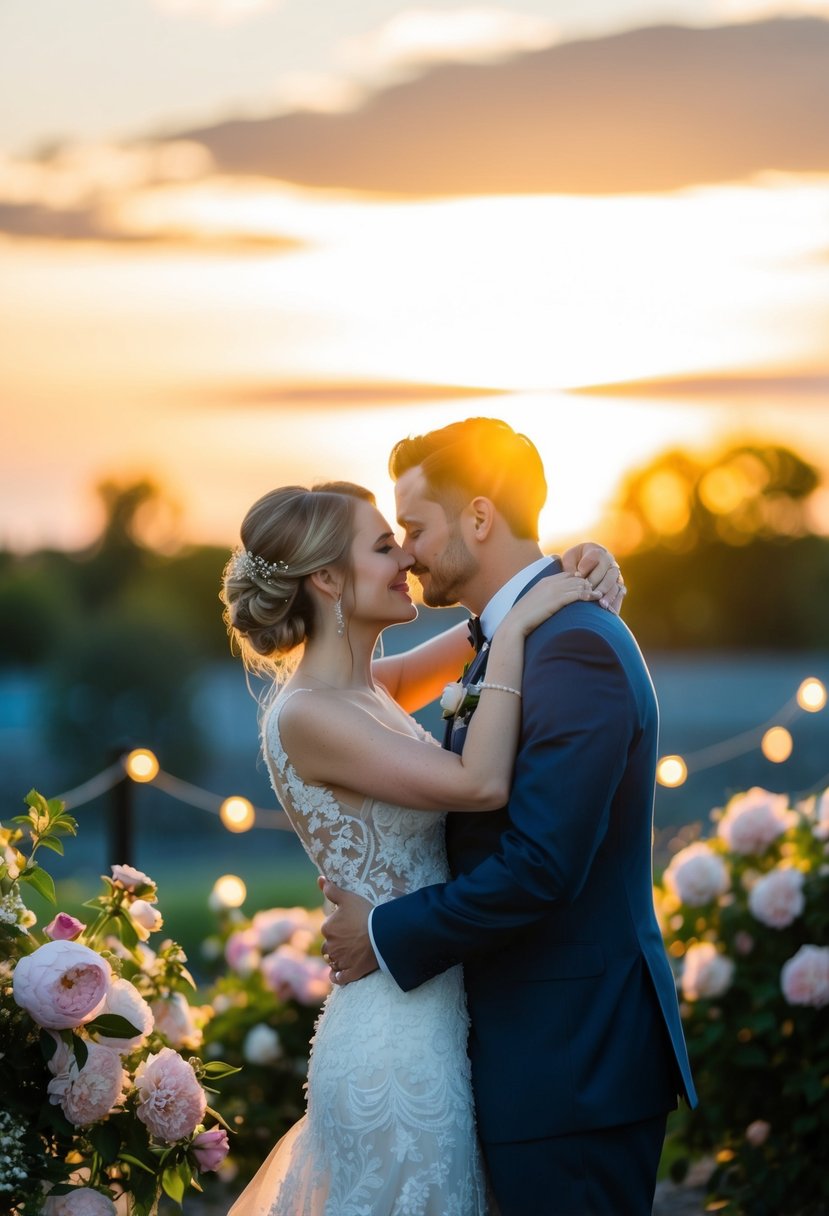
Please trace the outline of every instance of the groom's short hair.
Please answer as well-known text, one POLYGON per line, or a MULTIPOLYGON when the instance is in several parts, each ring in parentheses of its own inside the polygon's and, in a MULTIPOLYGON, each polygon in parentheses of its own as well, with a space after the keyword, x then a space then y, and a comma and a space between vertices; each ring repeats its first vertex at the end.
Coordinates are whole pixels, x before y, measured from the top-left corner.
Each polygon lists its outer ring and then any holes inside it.
POLYGON ((427 483, 429 497, 441 504, 448 516, 457 515, 475 496, 490 498, 508 523, 514 537, 538 540, 538 518, 547 496, 547 486, 541 458, 534 444, 524 435, 516 432, 506 423, 497 419, 475 417, 418 436, 402 439, 393 447, 389 461, 390 475, 394 481, 412 468, 420 467, 427 483))

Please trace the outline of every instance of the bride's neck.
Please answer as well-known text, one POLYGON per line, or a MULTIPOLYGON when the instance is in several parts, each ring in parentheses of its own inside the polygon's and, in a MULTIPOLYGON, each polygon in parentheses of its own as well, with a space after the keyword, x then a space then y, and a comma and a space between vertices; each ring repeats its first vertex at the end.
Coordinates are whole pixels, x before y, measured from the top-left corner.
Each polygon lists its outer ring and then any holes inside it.
POLYGON ((309 640, 295 674, 300 680, 309 679, 329 688, 354 690, 365 689, 374 689, 371 667, 371 662, 377 639, 359 638, 347 635, 328 634, 321 637, 309 640))

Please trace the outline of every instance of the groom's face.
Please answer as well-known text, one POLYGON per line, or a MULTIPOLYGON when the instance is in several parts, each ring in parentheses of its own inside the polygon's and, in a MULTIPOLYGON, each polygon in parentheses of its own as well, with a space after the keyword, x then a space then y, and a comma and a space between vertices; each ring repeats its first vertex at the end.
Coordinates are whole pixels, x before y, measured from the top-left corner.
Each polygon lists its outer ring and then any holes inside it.
POLYGON ((398 522, 404 530, 403 549, 415 559, 411 571, 421 582, 424 603, 431 607, 449 606, 463 600, 464 589, 479 570, 478 564, 465 543, 458 518, 454 515, 448 516, 442 504, 427 496, 428 486, 420 467, 407 470, 398 480, 395 487, 398 522))

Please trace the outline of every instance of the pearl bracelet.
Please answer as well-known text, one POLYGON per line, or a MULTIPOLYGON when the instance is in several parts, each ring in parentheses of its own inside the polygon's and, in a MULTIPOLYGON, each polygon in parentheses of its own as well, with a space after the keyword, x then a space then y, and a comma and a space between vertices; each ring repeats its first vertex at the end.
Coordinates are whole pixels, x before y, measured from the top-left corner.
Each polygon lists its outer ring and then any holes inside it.
POLYGON ((519 699, 522 695, 520 690, 500 683, 482 682, 480 685, 480 690, 489 689, 510 693, 519 697, 519 699))

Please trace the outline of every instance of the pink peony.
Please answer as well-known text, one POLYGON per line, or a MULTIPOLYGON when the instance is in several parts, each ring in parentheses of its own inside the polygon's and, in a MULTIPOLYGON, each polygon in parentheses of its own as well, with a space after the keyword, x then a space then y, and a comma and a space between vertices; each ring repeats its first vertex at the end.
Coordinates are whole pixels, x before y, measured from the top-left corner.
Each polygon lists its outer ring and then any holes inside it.
POLYGON ((162 1142, 171 1143, 190 1136, 203 1118, 206 1108, 206 1096, 190 1064, 170 1048, 164 1047, 157 1053, 149 1055, 139 1066, 134 1077, 138 1098, 137 1115, 147 1127, 151 1135, 162 1142))
POLYGON ((132 893, 140 892, 141 897, 151 902, 155 902, 157 888, 155 882, 143 872, 129 865, 123 864, 111 866, 112 880, 115 886, 132 893))
POLYGON ((269 952, 290 941, 296 932, 308 928, 308 916, 306 910, 300 906, 289 909, 276 908, 258 912, 254 915, 251 928, 257 939, 257 943, 263 952, 269 952))
POLYGON ((764 925, 778 929, 786 928, 804 911, 805 901, 803 891, 804 875, 800 870, 790 867, 774 869, 757 880, 750 890, 748 902, 750 911, 764 925))
POLYGON ((700 906, 709 903, 729 889, 730 881, 727 868, 721 857, 704 842, 696 842, 679 852, 673 857, 664 874, 665 884, 680 902, 693 906, 700 906))
POLYGON ((155 1020, 155 1030, 162 1035, 170 1046, 176 1049, 184 1048, 194 1050, 201 1046, 203 1035, 202 1031, 196 1023, 192 1008, 182 993, 172 993, 169 997, 160 998, 152 1003, 151 1007, 155 1020))
POLYGON ((788 800, 786 795, 775 795, 756 786, 746 793, 732 797, 718 825, 718 834, 733 851, 742 855, 764 852, 771 843, 787 830, 794 820, 793 813, 788 810, 788 800))
POLYGON ((192 1150, 200 1171, 204 1172, 215 1171, 221 1165, 228 1153, 229 1147, 227 1132, 222 1128, 214 1128, 197 1135, 192 1142, 192 1150))
POLYGON ((809 944, 800 947, 796 954, 784 964, 781 973, 781 987, 786 1001, 792 1005, 812 1006, 819 1008, 829 1005, 829 947, 822 947, 809 944))
POLYGON ((61 912, 56 915, 49 925, 45 926, 43 931, 46 936, 53 940, 75 940, 87 926, 71 915, 61 912))
POLYGON ((121 978, 112 979, 101 1013, 118 1015, 124 1018, 136 1028, 139 1033, 129 1038, 121 1038, 108 1036, 101 1038, 104 1044, 122 1053, 130 1051, 143 1044, 148 1034, 153 1030, 154 1020, 150 1007, 131 982, 121 978))
POLYGON ((99 1191, 86 1187, 78 1187, 63 1195, 49 1197, 42 1208, 43 1216, 115 1216, 117 1209, 110 1198, 99 1191))
POLYGON ((311 958, 290 945, 283 945, 262 960, 261 971, 266 984, 281 999, 294 999, 305 1005, 319 1005, 330 991, 329 967, 320 959, 311 958))
POLYGON ((243 976, 251 975, 259 965, 261 957, 258 934, 251 928, 239 930, 230 935, 225 946, 225 958, 231 969, 243 976))
POLYGON ((94 1041, 87 1042, 88 1055, 83 1067, 79 1069, 76 1057, 61 1042, 48 1065, 53 1077, 46 1088, 52 1105, 60 1105, 67 1119, 76 1126, 87 1126, 102 1119, 122 1103, 124 1086, 129 1082, 117 1052, 94 1041))
POLYGON ((103 1007, 111 976, 110 966, 99 954, 77 942, 54 939, 18 961, 13 978, 14 998, 18 1005, 25 1009, 38 1025, 51 1029, 74 1028, 94 1018, 103 1007))
POLYGON ((681 981, 682 997, 690 1001, 721 996, 727 991, 733 978, 734 964, 732 960, 718 953, 714 944, 707 942, 692 944, 685 953, 681 981))
POLYGON ((767 1140, 771 1130, 771 1126, 767 1121, 761 1120, 757 1120, 749 1124, 745 1131, 745 1137, 747 1142, 754 1147, 759 1147, 767 1140))

